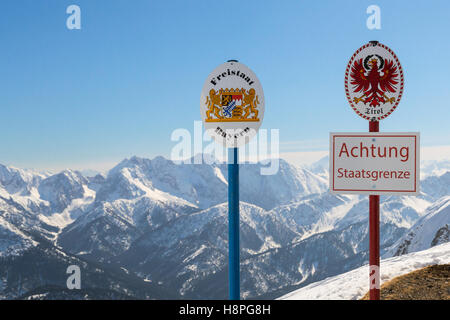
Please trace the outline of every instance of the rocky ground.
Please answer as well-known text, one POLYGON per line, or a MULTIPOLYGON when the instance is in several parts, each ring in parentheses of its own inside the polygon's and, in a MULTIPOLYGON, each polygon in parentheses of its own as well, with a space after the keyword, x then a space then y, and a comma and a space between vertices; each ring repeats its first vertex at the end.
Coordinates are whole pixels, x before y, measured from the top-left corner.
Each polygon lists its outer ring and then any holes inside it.
MULTIPOLYGON (((429 266, 395 278, 381 286, 381 300, 450 300, 450 264, 443 265, 437 265, 429 266)), ((369 295, 368 292, 361 300, 368 300, 369 295)))

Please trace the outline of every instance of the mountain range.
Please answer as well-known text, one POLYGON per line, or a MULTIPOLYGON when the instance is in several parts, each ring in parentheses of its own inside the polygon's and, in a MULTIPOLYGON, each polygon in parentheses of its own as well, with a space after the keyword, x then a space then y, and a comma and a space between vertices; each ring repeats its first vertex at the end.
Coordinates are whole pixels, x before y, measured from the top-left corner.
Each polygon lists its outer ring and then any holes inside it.
MULTIPOLYGON (((177 164, 162 157, 151 159, 132 157, 121 162, 106 174, 87 177, 77 171, 65 170, 56 174, 42 173, 0 165, 0 298, 10 299, 36 297, 48 298, 149 299, 184 298, 189 299, 223 299, 227 297, 228 224, 227 219, 227 165, 222 163, 204 164, 177 164), (66 288, 66 269, 71 264, 80 265, 83 294, 66 288)), ((368 259, 368 198, 361 195, 330 195, 326 175, 326 161, 322 160, 307 168, 297 167, 281 159, 276 175, 260 175, 261 164, 240 164, 241 293, 243 298, 275 298, 292 290, 363 265, 368 259)), ((384 257, 399 255, 429 248, 449 241, 450 171, 438 170, 439 165, 434 162, 432 171, 422 179, 420 196, 393 196, 381 198, 381 252, 384 257)))

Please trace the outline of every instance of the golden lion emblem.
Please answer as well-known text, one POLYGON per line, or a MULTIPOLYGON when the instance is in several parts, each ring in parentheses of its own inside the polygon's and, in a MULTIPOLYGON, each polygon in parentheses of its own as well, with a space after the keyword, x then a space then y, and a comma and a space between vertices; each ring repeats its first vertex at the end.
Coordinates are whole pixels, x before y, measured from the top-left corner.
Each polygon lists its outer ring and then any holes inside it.
POLYGON ((239 89, 221 89, 217 91, 213 89, 210 90, 205 103, 207 105, 206 118, 205 122, 248 122, 252 121, 256 122, 259 121, 258 114, 259 114, 258 107, 259 101, 255 89, 252 88, 247 91, 243 88, 239 89))

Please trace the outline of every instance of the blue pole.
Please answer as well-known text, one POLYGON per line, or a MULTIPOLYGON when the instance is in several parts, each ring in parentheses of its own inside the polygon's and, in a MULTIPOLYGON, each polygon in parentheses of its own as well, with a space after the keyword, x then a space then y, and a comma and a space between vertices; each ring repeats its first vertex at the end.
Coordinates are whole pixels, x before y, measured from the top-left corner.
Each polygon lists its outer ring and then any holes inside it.
POLYGON ((228 148, 228 199, 229 213, 228 217, 229 223, 229 296, 230 300, 240 300, 240 257, 239 234, 239 175, 238 152, 238 148, 228 148))

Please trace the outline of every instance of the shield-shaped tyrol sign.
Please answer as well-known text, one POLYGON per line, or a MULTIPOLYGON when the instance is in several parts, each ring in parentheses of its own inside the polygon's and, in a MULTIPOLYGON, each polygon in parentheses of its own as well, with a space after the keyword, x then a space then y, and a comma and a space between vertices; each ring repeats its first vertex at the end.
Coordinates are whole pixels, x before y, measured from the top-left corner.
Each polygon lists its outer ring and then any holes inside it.
POLYGON ((345 89, 347 98, 350 105, 359 116, 371 121, 379 121, 390 115, 398 105, 403 94, 404 82, 403 71, 398 58, 392 50, 386 46, 376 41, 364 45, 355 52, 348 63, 345 74, 345 89))
POLYGON ((256 134, 262 122, 264 115, 264 95, 262 87, 256 75, 245 65, 236 61, 228 61, 215 69, 208 77, 205 82, 201 93, 200 104, 200 110, 202 118, 206 130, 212 136, 215 141, 220 143, 229 148, 239 147, 249 142, 252 137, 256 134))

